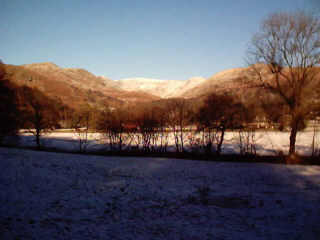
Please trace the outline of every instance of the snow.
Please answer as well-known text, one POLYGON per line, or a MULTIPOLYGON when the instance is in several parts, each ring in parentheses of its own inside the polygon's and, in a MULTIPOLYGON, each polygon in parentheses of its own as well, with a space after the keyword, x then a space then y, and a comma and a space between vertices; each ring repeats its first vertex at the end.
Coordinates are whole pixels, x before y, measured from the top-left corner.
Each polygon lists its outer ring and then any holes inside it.
MULTIPOLYGON (((289 132, 269 131, 257 131, 255 134, 255 146, 259 155, 276 155, 281 152, 285 154, 288 152, 289 146, 289 132)), ((70 132, 52 132, 43 136, 42 141, 45 147, 69 151, 78 151, 79 147, 79 137, 77 134, 70 132)), ((313 131, 307 130, 308 131, 299 132, 297 136, 296 149, 298 154, 303 155, 310 155, 313 135, 313 131)), ((226 134, 222 152, 226 154, 232 154, 239 153, 239 141, 238 132, 227 132, 226 134)), ((89 133, 87 150, 92 151, 102 149, 106 149, 107 146, 101 142, 102 136, 98 133, 89 133)), ((34 136, 24 133, 21 137, 19 145, 25 147, 35 147, 34 136)), ((173 134, 169 135, 169 151, 175 151, 173 134)), ((315 140, 315 147, 320 148, 320 134, 317 134, 315 140)), ((188 149, 188 136, 195 133, 185 133, 185 145, 188 149)), ((123 143, 126 143, 125 138, 123 143)), ((126 141, 129 142, 130 138, 126 141)))
POLYGON ((289 239, 320 239, 320 166, 308 166, 240 163, 209 162, 156 158, 135 158, 107 157, 43 152, 15 149, 0 148, 0 210, 0 239, 289 239))
POLYGON ((200 77, 194 77, 185 81, 183 80, 164 80, 148 78, 129 78, 117 80, 115 81, 122 90, 131 91, 143 91, 163 98, 176 97, 182 96, 183 93, 190 89, 199 85, 207 79, 200 77))
POLYGON ((127 91, 143 91, 152 94, 156 96, 165 97, 170 94, 171 94, 179 88, 183 86, 185 83, 185 81, 177 80, 164 80, 148 78, 129 78, 125 79, 117 80, 116 82, 121 89, 127 91))

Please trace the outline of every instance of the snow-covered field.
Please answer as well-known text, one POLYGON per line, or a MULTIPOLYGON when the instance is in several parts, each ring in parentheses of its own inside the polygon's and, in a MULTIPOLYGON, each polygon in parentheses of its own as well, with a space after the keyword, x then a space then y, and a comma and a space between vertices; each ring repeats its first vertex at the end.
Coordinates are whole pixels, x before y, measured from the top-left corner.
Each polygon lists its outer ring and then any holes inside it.
POLYGON ((209 162, 154 158, 123 158, 40 152, 17 149, 0 148, 0 239, 214 239, 320 239, 320 166, 310 166, 209 162))
MULTIPOLYGON (((269 131, 257 131, 255 134, 255 146, 259 155, 276 155, 280 152, 287 153, 289 148, 289 132, 269 131)), ((79 151, 79 135, 71 132, 52 132, 44 135, 42 138, 42 144, 48 148, 54 148, 59 150, 74 151, 79 151)), ((311 155, 311 148, 313 137, 313 133, 312 129, 307 131, 299 132, 297 136, 296 149, 297 153, 301 155, 311 155)), ((226 132, 225 139, 222 151, 223 153, 232 154, 239 153, 239 134, 236 132, 226 132)), ((88 143, 85 150, 90 151, 107 149, 107 145, 101 143, 102 136, 98 133, 89 133, 88 138, 88 143)), ((34 135, 23 133, 19 143, 20 146, 29 147, 36 147, 34 135)), ((173 134, 169 135, 169 144, 168 151, 175 151, 173 134)), ((315 148, 320 149, 320 133, 315 134, 315 148)), ((188 145, 189 143, 188 136, 193 133, 185 133, 185 145, 188 150, 188 145)), ((128 138, 127 141, 124 137, 124 144, 129 143, 132 139, 128 138)))

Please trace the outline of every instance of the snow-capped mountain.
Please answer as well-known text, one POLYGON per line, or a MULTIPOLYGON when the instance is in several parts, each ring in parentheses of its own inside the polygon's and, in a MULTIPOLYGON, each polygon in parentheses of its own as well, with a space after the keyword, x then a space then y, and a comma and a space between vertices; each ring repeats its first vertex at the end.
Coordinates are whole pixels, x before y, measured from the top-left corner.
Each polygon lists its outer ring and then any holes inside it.
POLYGON ((46 63, 37 63, 20 66, 9 65, 5 65, 6 70, 11 81, 19 85, 25 85, 37 88, 44 92, 50 97, 56 98, 60 101, 72 107, 88 104, 102 108, 106 105, 117 106, 123 104, 153 101, 157 101, 161 98, 174 98, 199 99, 208 95, 214 92, 233 92, 240 93, 247 90, 245 84, 243 84, 247 77, 249 68, 240 68, 230 69, 216 74, 208 78, 198 77, 193 77, 187 80, 164 80, 140 77, 136 78, 128 78, 117 80, 113 80, 107 77, 97 76, 83 69, 77 68, 62 68, 53 63, 48 62, 46 63))
POLYGON ((194 77, 186 81, 180 80, 164 80, 148 78, 128 78, 115 81, 117 86, 121 89, 127 91, 141 91, 150 93, 150 94, 164 98, 174 97, 178 97, 188 90, 204 82, 206 78, 198 77, 194 77))

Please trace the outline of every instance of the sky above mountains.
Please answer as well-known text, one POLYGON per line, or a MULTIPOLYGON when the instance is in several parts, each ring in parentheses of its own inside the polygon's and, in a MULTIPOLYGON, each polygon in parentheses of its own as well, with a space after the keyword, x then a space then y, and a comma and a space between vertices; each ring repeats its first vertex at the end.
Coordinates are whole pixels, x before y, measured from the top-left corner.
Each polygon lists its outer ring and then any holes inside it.
POLYGON ((316 12, 320 12, 320 5, 318 0, 272 0, 265 1, 255 0, 164 0, 160 1, 142 0, 110 0, 106 1, 64 0, 47 1, 35 0, 1 0, 0 7, 1 36, 0 53, 0 58, 4 63, 17 65, 38 62, 53 62, 62 67, 75 67, 84 68, 97 75, 103 75, 113 79, 140 77, 183 80, 195 76, 209 77, 215 73, 226 69, 245 66, 245 56, 248 45, 254 33, 258 31, 261 21, 270 14, 276 11, 293 11, 298 9, 316 12))

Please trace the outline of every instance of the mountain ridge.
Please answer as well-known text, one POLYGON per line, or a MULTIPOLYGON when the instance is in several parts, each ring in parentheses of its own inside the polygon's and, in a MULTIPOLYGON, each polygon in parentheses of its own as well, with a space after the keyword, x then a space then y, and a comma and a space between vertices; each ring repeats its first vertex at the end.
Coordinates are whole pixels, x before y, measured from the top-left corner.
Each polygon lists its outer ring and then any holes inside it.
POLYGON ((232 94, 245 91, 246 87, 243 82, 247 79, 249 68, 240 68, 228 69, 217 73, 208 78, 198 77, 192 77, 186 80, 164 80, 152 78, 128 78, 117 80, 113 80, 107 77, 101 76, 96 76, 83 68, 62 68, 51 62, 46 62, 42 63, 34 63, 17 66, 13 65, 6 65, 9 78, 13 81, 21 85, 25 85, 37 88, 49 95, 56 97, 60 100, 72 106, 88 103, 91 105, 99 106, 101 109, 107 105, 117 106, 130 103, 134 104, 140 102, 156 101, 162 99, 174 98, 197 99, 204 97, 214 92, 233 92, 232 94))

